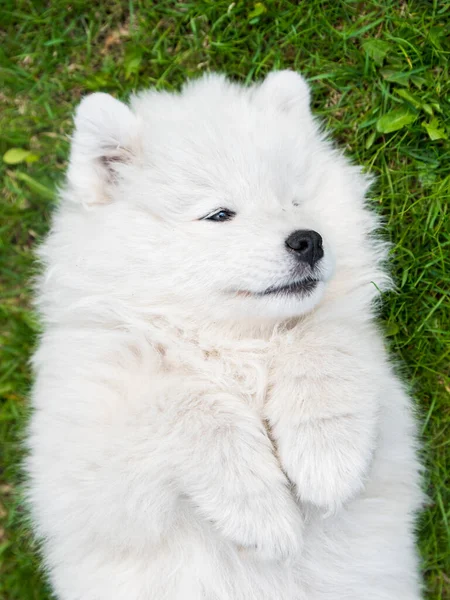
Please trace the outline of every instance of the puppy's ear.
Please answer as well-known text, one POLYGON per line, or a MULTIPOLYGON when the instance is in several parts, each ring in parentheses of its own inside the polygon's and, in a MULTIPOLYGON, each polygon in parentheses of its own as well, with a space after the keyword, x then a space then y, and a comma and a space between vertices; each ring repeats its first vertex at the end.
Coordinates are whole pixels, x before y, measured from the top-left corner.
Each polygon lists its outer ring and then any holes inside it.
POLYGON ((122 166, 127 163, 131 163, 135 159, 139 149, 138 136, 138 120, 131 110, 124 104, 105 93, 95 93, 84 98, 76 110, 74 122, 75 128, 72 138, 72 142, 69 167, 67 176, 70 189, 81 202, 85 204, 105 203, 110 200, 122 166))
POLYGON ((257 95, 259 101, 272 106, 282 111, 289 112, 292 110, 300 110, 309 113, 310 99, 310 89, 308 84, 304 78, 299 74, 293 71, 286 70, 271 72, 265 79, 259 87, 257 95))

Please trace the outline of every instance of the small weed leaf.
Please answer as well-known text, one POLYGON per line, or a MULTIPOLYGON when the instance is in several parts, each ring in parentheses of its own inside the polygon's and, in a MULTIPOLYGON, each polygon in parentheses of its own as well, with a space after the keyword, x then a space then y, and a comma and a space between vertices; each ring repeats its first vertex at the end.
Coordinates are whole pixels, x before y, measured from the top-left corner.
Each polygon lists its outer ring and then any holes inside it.
POLYGON ((423 164, 418 167, 418 179, 424 189, 430 189, 436 183, 437 177, 433 169, 429 165, 423 164))
POLYGON ((376 136, 376 132, 374 131, 368 136, 365 145, 365 147, 367 150, 371 148, 375 140, 376 136))
POLYGON ((362 45, 367 55, 372 58, 377 65, 382 66, 384 59, 392 47, 389 43, 381 40, 375 39, 370 39, 365 41, 362 45))
POLYGON ((3 156, 3 160, 6 164, 10 165, 14 165, 19 164, 25 162, 30 163, 34 162, 38 160, 38 156, 30 151, 24 149, 18 148, 10 148, 3 156))
POLYGON ((258 22, 260 16, 262 16, 267 10, 266 6, 262 3, 260 2, 256 2, 253 9, 248 15, 248 18, 249 22, 253 24, 258 22))
POLYGON ((112 84, 110 77, 106 74, 99 73, 99 74, 90 77, 85 80, 84 84, 87 89, 91 91, 99 91, 99 90, 103 91, 110 88, 112 84))
POLYGON ((51 200, 55 199, 55 195, 54 191, 34 179, 27 174, 19 171, 16 175, 19 180, 25 183, 30 190, 35 193, 44 198, 51 200))
POLYGON ((133 75, 138 74, 140 69, 142 61, 142 53, 138 48, 129 53, 126 57, 124 61, 125 71, 125 77, 128 81, 133 75))
POLYGON ((387 337, 391 337, 395 335, 399 332, 399 327, 397 323, 393 322, 388 322, 385 330, 385 334, 387 337))
POLYGON ((441 113, 443 112, 441 107, 439 103, 437 102, 433 102, 431 106, 432 106, 435 111, 441 113))
MULTIPOLYGON (((429 38, 433 45, 439 50, 444 50, 442 45, 441 42, 441 38, 445 38, 445 31, 443 27, 431 27, 429 34, 429 38)), ((448 29, 447 32, 448 34, 448 29)))
POLYGON ((396 83, 402 85, 406 87, 409 85, 409 81, 411 77, 410 73, 396 70, 391 68, 385 68, 380 70, 380 72, 384 79, 389 82, 396 83))
POLYGON ((396 89, 394 92, 400 96, 416 108, 421 108, 422 106, 422 101, 412 94, 405 89, 401 88, 402 89, 396 89))
POLYGON ((376 126, 379 133, 389 133, 397 131, 416 120, 417 115, 404 108, 399 108, 391 111, 384 115, 378 120, 376 126))
POLYGON ((414 83, 414 85, 420 89, 427 83, 426 79, 422 77, 413 75, 412 74, 411 79, 412 83, 414 83))
POLYGON ((443 139, 449 139, 447 134, 442 127, 439 127, 439 123, 438 119, 434 118, 428 123, 425 122, 421 124, 426 130, 429 136, 432 141, 443 139))

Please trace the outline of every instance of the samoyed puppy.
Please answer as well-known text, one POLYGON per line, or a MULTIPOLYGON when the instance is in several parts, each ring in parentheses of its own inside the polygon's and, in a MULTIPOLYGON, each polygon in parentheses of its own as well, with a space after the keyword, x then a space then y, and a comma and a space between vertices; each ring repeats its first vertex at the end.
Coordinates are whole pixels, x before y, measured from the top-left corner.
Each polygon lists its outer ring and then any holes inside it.
POLYGON ((369 180, 329 145, 311 113, 309 88, 302 76, 282 70, 247 88, 210 74, 185 85, 180 93, 146 91, 132 97, 128 106, 101 92, 85 98, 77 108, 67 179, 49 237, 38 252, 45 268, 36 297, 44 328, 33 362, 36 374, 27 466, 32 516, 56 598, 66 600, 419 600, 421 588, 414 536, 414 517, 422 502, 412 404, 393 370, 374 318, 374 302, 390 282, 382 266, 386 247, 371 236, 378 223, 363 201, 369 180))

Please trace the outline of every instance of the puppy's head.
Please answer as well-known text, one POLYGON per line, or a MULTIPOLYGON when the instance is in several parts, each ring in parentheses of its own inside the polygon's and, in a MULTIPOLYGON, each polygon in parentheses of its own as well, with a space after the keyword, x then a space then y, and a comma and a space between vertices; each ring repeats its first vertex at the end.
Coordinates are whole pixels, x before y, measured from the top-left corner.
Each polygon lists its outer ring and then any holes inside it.
POLYGON ((335 272, 341 274, 341 281, 367 259, 369 250, 364 246, 364 236, 373 224, 363 207, 366 180, 324 141, 311 115, 309 87, 301 76, 288 70, 270 74, 263 82, 246 88, 213 74, 187 84, 179 94, 150 91, 134 96, 128 106, 103 93, 85 97, 76 113, 66 198, 71 201, 71 239, 79 254, 85 254, 83 280, 93 293, 113 295, 140 306, 164 307, 211 319, 247 317, 281 319, 309 312, 319 304, 335 272))

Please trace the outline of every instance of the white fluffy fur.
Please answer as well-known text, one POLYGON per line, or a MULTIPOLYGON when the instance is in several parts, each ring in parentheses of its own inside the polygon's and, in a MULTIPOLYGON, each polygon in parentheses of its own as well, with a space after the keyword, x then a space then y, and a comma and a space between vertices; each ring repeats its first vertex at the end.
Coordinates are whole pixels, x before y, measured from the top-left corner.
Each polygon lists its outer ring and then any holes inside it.
POLYGON ((29 432, 29 497, 51 582, 59 600, 418 600, 422 595, 413 533, 414 516, 422 501, 411 403, 392 370, 373 316, 376 297, 390 282, 380 266, 385 247, 369 237, 377 222, 363 203, 368 180, 325 142, 309 110, 309 85, 294 72, 276 72, 260 84, 244 88, 214 74, 187 84, 179 95, 150 91, 132 97, 129 108, 104 93, 85 97, 76 114, 68 180, 49 237, 39 252, 45 267, 37 298, 45 328, 35 358, 34 411, 29 432), (261 296, 257 293, 292 280, 293 259, 283 242, 295 229, 315 229, 323 236, 325 255, 319 266, 320 284, 310 296, 261 296), (223 207, 237 212, 234 220, 218 223, 199 219, 223 207))

